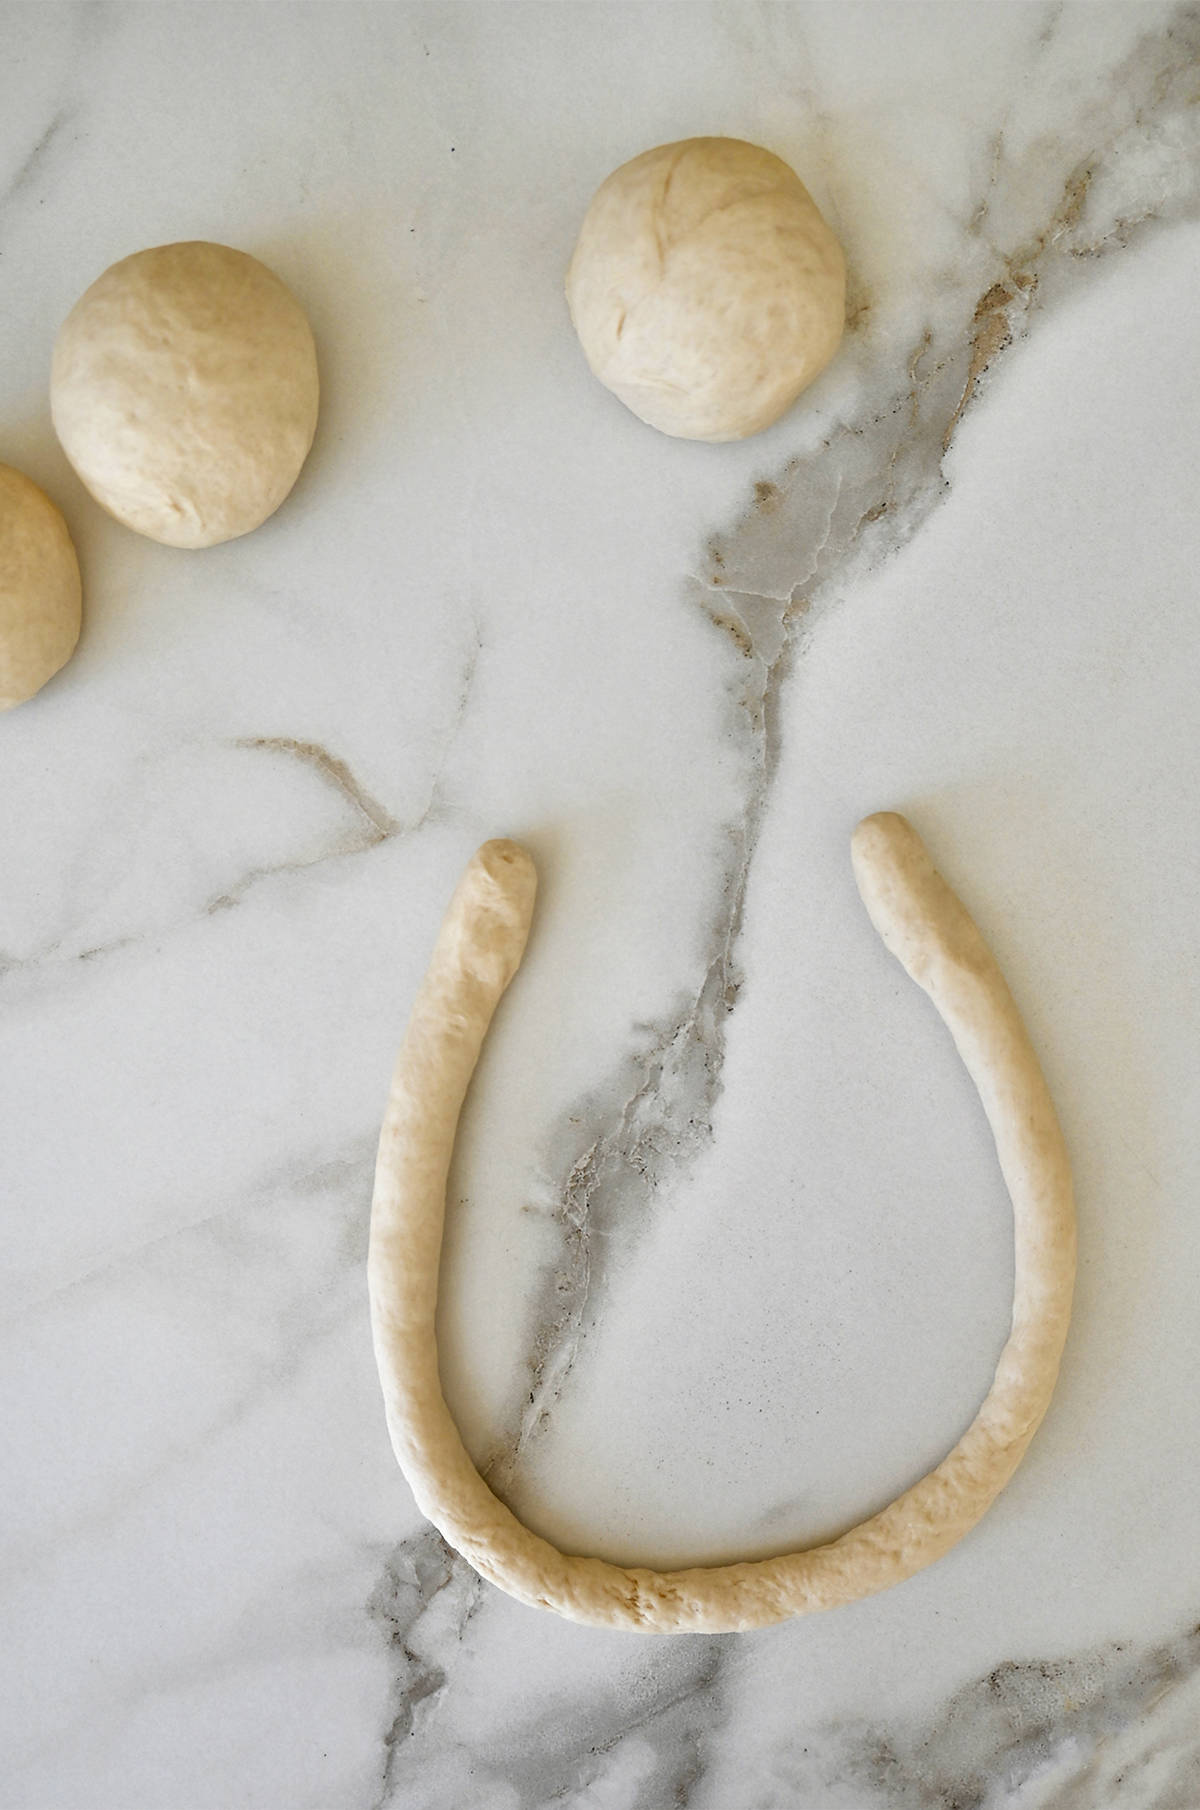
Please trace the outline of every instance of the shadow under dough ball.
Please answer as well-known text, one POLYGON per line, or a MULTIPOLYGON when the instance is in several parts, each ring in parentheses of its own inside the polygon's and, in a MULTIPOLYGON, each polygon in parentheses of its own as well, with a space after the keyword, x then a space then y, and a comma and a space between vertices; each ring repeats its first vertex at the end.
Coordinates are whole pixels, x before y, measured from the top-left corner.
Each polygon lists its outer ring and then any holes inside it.
POLYGON ((17 469, 0 464, 0 710, 28 701, 67 662, 76 647, 81 627, 81 578, 75 550, 62 514, 37 485, 17 469))
POLYGON ((178 547, 203 548, 249 533, 276 510, 293 487, 313 440, 318 412, 318 375, 314 339, 302 307, 278 277, 247 253, 201 240, 146 249, 112 265, 84 294, 61 327, 52 357, 51 400, 55 428, 68 458, 92 495, 113 517, 151 539, 178 547))
POLYGON ((620 167, 602 185, 588 208, 567 276, 566 291, 573 322, 592 372, 642 420, 672 436, 715 442, 745 438, 776 421, 829 363, 843 335, 846 271, 841 247, 805 187, 786 163, 760 147, 735 139, 705 137, 656 147, 620 167))

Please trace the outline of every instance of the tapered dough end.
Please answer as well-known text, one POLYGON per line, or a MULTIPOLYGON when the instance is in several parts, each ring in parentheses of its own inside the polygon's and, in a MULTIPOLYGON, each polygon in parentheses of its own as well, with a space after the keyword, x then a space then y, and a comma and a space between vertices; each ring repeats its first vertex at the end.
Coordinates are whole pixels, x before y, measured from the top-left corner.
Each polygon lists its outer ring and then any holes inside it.
POLYGON ((532 858, 521 845, 511 839, 497 838, 483 844, 472 858, 463 875, 462 886, 470 891, 476 903, 502 916, 528 924, 537 888, 537 874, 532 858))
POLYGON ((532 858, 520 844, 510 838, 494 838, 481 845, 470 863, 470 868, 478 867, 498 884, 508 887, 515 887, 525 884, 536 886, 536 872, 532 858))
POLYGON ((466 866, 444 922, 441 941, 449 958, 463 966, 490 990, 503 991, 520 964, 530 927, 537 887, 537 874, 531 855, 519 844, 505 837, 484 842, 466 866))
POLYGON ((851 838, 851 855, 856 884, 872 922, 888 947, 896 952, 893 939, 902 926, 917 930, 928 915, 930 881, 945 890, 920 838, 906 819, 896 812, 878 812, 860 821, 851 838))
POLYGON ((851 852, 856 882, 866 910, 882 941, 915 981, 928 990, 932 967, 950 964, 957 970, 999 978, 995 963, 969 913, 935 867, 925 845, 911 824, 897 812, 880 812, 861 820, 852 837, 851 852))
POLYGON ((918 850, 923 854, 925 849, 916 832, 906 818, 897 812, 885 811, 872 814, 860 821, 853 834, 851 845, 857 875, 861 863, 876 864, 882 861, 892 862, 902 853, 918 850))

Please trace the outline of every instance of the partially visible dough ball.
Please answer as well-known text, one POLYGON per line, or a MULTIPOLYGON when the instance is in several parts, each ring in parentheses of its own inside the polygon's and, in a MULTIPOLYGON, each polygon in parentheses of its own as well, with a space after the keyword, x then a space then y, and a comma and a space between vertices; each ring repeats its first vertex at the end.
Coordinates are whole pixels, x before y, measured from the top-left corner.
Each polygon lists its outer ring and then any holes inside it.
POLYGON ((295 482, 314 438, 318 407, 318 376, 314 340, 304 312, 285 284, 252 256, 216 243, 185 242, 144 250, 113 265, 88 289, 63 323, 53 353, 51 396, 54 424, 68 458, 91 493, 118 520, 152 539, 179 547, 206 547, 256 529, 283 501, 295 482))
POLYGON ((840 246, 802 183, 786 164, 766 150, 733 138, 697 138, 652 149, 620 167, 601 186, 587 211, 567 277, 567 302, 587 360, 596 376, 645 422, 673 436, 715 442, 744 438, 773 423, 828 364, 843 336, 846 270, 840 246))
POLYGON ((81 628, 81 579, 75 551, 62 515, 42 490, 19 470, 0 464, 0 710, 27 701, 67 662, 76 646, 81 628))

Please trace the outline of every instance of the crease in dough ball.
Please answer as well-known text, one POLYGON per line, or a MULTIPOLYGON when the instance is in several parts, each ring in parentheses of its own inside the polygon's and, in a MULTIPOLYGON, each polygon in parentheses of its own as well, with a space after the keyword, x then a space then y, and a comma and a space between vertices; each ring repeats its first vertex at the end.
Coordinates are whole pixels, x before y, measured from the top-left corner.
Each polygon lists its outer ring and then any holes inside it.
POLYGON ((774 423, 830 362, 843 335, 845 307, 845 266, 841 247, 803 184, 787 164, 763 148, 736 139, 703 137, 655 147, 617 169, 601 186, 587 210, 567 275, 566 292, 571 316, 592 372, 642 420, 670 435, 712 443, 744 438, 774 423))
POLYGON ((92 496, 116 519, 153 540, 188 549, 210 546, 253 531, 278 508, 293 487, 312 443, 317 421, 319 386, 314 336, 300 304, 275 274, 248 253, 198 240, 145 249, 113 265, 86 291, 62 325, 54 350, 51 381, 52 420, 68 458, 92 496))
POLYGON ((75 550, 62 514, 40 487, 17 469, 0 463, 0 711, 29 700, 61 669, 76 648, 81 628, 81 578, 75 550))

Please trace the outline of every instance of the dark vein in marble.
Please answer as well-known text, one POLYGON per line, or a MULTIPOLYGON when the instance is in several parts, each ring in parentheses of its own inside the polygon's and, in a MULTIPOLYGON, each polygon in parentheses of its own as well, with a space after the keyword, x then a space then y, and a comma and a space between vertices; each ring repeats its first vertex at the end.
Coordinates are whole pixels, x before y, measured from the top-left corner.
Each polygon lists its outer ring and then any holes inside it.
POLYGON ((429 822, 437 821, 446 808, 445 787, 445 773, 467 711, 483 650, 482 628, 477 619, 473 626, 472 637, 462 664, 457 694, 434 766, 425 805, 405 827, 405 833, 414 834, 429 822))
POLYGON ((495 1765, 497 1776, 523 1793, 530 1803, 549 1807, 593 1787, 602 1792, 609 1761, 627 1740, 640 1739, 652 1747, 655 1761, 640 1786, 634 1810, 686 1810, 704 1773, 709 1743, 728 1719, 727 1670, 734 1651, 729 1637, 690 1637, 668 1659, 637 1679, 636 1696, 628 1690, 612 1693, 589 1707, 564 1737, 561 1715, 524 1725, 495 1765))
POLYGON ((6 207, 32 185, 45 163, 56 142, 75 115, 75 107, 63 106, 58 109, 0 195, 0 208, 6 207))
MULTIPOLYGON (((73 45, 68 55, 67 78, 62 85, 67 97, 61 100, 14 174, 0 192, 0 213, 27 192, 46 169, 54 152, 62 143, 66 127, 79 124, 95 86, 96 59, 106 41, 120 24, 119 9, 114 9, 111 0, 75 0, 70 6, 73 45)), ((10 36, 19 29, 14 20, 6 27, 10 36)), ((78 140, 81 132, 75 131, 73 142, 78 140)))
POLYGON ((1192 1810, 1200 1800, 1200 1719, 1190 1694, 1200 1676, 1200 1625, 1149 1647, 1119 1641, 1082 1654, 1004 1663, 954 1693, 932 1720, 880 1727, 861 1721, 831 1725, 785 1741, 763 1770, 798 1802, 817 1801, 835 1786, 853 1788, 865 1810, 982 1810, 1001 1801, 1013 1810, 1113 1810, 1192 1810))
POLYGON ((475 626, 423 806, 408 822, 400 822, 359 780, 347 762, 316 741, 284 736, 241 737, 230 745, 247 751, 280 755, 303 764, 337 792, 354 814, 350 829, 311 855, 249 867, 229 886, 205 900, 198 910, 168 926, 155 925, 70 953, 63 953, 64 936, 22 957, 0 950, 0 984, 9 977, 54 967, 72 973, 77 965, 94 962, 163 934, 164 928, 176 929, 237 907, 263 882, 288 875, 299 875, 350 856, 362 855, 394 839, 416 834, 428 823, 437 820, 444 808, 444 774, 468 707, 482 646, 481 633, 475 626))
POLYGON ((233 885, 206 901, 201 915, 210 916, 237 906, 264 880, 287 874, 299 874, 349 855, 364 853, 406 831, 360 783, 346 762, 332 754, 319 743, 287 737, 239 738, 233 745, 244 749, 283 754, 308 766, 336 790, 358 816, 357 827, 332 846, 321 849, 308 857, 254 866, 243 873, 233 885))
MULTIPOLYGON (((493 1786, 505 1802, 515 1788, 519 1802, 545 1810, 603 1783, 611 1761, 626 1741, 641 1740, 654 1750, 635 1801, 621 1798, 633 1810, 686 1810, 704 1773, 709 1743, 728 1718, 728 1668, 736 1653, 730 1637, 688 1637, 665 1646, 654 1642, 651 1655, 617 1686, 606 1684, 594 1699, 564 1718, 559 1707, 525 1716, 480 1754, 470 1754, 474 1787, 493 1786)), ((367 1607, 398 1659, 378 1785, 369 1810, 397 1810, 412 1803, 451 1802, 439 1788, 447 1756, 447 1739, 439 1729, 436 1710, 450 1684, 450 1668, 485 1597, 482 1581, 431 1527, 397 1544, 367 1607)))
POLYGON ((381 841, 393 834, 401 827, 381 803, 363 787, 345 761, 333 755, 319 743, 279 736, 240 738, 233 745, 246 749, 278 752, 292 757, 309 766, 338 791, 361 815, 369 827, 372 841, 381 841))
MULTIPOLYGON (((285 754, 308 765, 339 792, 360 819, 355 829, 308 856, 254 866, 244 871, 232 885, 207 899, 199 909, 170 927, 178 928, 237 906, 263 881, 287 875, 303 873, 337 859, 367 852, 404 830, 356 779, 348 765, 317 743, 284 737, 240 738, 231 744, 238 748, 285 754)), ((162 934, 164 925, 152 925, 141 931, 121 935, 72 953, 63 953, 64 936, 24 957, 0 956, 0 977, 52 967, 72 972, 77 965, 93 963, 162 934)))
POLYGON ((398 1543, 387 1559, 382 1576, 367 1605, 368 1616, 380 1627, 396 1660, 389 1720, 382 1739, 382 1757, 378 1791, 371 1801, 371 1810, 383 1810, 406 1799, 393 1794, 410 1767, 409 1745, 448 1684, 447 1666, 434 1656, 435 1650, 458 1644, 483 1590, 482 1581, 431 1526, 398 1543))
MULTIPOLYGON (((343 796, 361 819, 357 830, 307 857, 264 864, 247 869, 231 886, 206 900, 199 910, 172 926, 176 928, 238 905, 260 882, 287 874, 301 873, 348 855, 364 853, 402 830, 356 779, 347 764, 316 743, 283 737, 237 739, 232 746, 284 754, 306 763, 343 796)), ((161 925, 151 925, 143 931, 125 934, 71 953, 63 953, 64 936, 22 957, 0 954, 0 979, 52 966, 67 970, 108 957, 163 933, 161 925)))

